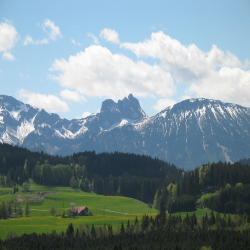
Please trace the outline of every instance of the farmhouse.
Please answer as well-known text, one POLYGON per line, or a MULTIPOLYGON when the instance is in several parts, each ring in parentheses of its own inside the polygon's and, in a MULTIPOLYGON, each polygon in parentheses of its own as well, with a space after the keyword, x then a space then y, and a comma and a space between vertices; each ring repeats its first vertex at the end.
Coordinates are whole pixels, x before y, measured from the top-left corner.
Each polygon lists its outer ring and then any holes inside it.
POLYGON ((11 213, 9 217, 12 218, 18 218, 18 214, 16 213, 12 213, 12 215, 11 213))
POLYGON ((85 207, 75 207, 70 210, 73 212, 75 216, 86 216, 90 215, 88 213, 88 209, 85 205, 85 207))

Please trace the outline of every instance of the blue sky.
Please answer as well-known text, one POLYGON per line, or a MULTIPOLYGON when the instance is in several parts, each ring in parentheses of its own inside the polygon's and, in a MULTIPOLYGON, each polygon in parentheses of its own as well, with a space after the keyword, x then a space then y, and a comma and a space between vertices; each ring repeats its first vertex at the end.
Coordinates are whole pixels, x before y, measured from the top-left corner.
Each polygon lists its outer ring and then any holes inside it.
POLYGON ((45 0, 23 1, 1 0, 0 5, 0 76, 1 94, 10 95, 22 101, 58 114, 63 118, 71 119, 83 117, 90 113, 97 113, 101 107, 102 101, 109 98, 115 100, 122 99, 131 93, 138 98, 144 111, 151 116, 170 105, 188 98, 203 97, 235 103, 250 107, 250 31, 250 0, 230 1, 103 1, 51 1, 45 0))

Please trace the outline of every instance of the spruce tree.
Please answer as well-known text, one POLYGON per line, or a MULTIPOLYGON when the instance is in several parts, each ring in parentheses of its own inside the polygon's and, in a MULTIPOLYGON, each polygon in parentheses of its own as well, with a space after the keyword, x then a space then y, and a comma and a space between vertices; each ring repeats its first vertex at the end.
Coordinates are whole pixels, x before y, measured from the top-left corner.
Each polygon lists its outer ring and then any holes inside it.
POLYGON ((92 224, 91 233, 92 238, 95 239, 97 235, 94 225, 95 224, 92 224))
POLYGON ((30 213, 30 210, 29 203, 30 202, 26 201, 25 206, 25 215, 27 218, 30 213))

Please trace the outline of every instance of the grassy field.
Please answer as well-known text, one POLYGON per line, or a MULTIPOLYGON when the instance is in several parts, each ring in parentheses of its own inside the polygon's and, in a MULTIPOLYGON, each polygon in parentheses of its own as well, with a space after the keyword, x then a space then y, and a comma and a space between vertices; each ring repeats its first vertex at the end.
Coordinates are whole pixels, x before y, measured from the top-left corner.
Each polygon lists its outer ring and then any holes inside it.
MULTIPOLYGON (((26 193, 22 191, 22 187, 19 187, 20 192, 13 194, 7 194, 13 189, 0 188, 0 200, 9 201, 7 200, 17 199, 25 201, 27 199, 29 200, 30 208, 30 213, 28 217, 14 218, 0 221, 0 238, 5 239, 9 231, 16 231, 20 235, 24 233, 30 234, 34 232, 39 233, 44 233, 51 232, 54 230, 58 233, 64 230, 65 232, 70 222, 76 228, 79 224, 91 226, 93 224, 96 226, 101 226, 111 224, 115 230, 120 225, 122 221, 125 223, 129 220, 133 222, 137 214, 139 221, 143 215, 146 214, 153 216, 157 214, 157 210, 151 209, 145 204, 137 200, 130 198, 115 196, 104 196, 91 193, 86 193, 80 190, 75 190, 69 187, 49 187, 37 185, 31 182, 30 192, 26 193), (87 206, 94 216, 67 218, 61 218, 61 216, 55 217, 51 216, 50 211, 51 207, 55 205, 56 211, 56 215, 60 215, 62 211, 70 208, 70 203, 74 203, 78 206, 87 206), (49 195, 40 200, 36 200, 40 192, 59 192, 56 194, 49 195)), ((21 204, 22 208, 24 209, 24 204, 21 204)))
MULTIPOLYGON (((20 235, 25 233, 30 234, 34 232, 39 233, 49 233, 54 230, 58 233, 67 229, 69 223, 73 223, 74 228, 78 227, 81 223, 85 227, 94 224, 95 226, 112 225, 114 230, 120 226, 122 222, 126 223, 129 219, 133 224, 136 214, 140 221, 144 214, 155 216, 159 212, 153 208, 151 209, 144 203, 134 199, 120 196, 104 196, 91 193, 86 193, 78 189, 73 189, 69 187, 54 187, 37 185, 31 179, 30 192, 23 192, 23 188, 19 186, 19 192, 15 194, 9 194, 14 189, 10 188, 0 188, 0 201, 2 200, 6 201, 16 199, 22 202, 21 206, 24 210, 24 204, 25 200, 29 200, 30 208, 30 213, 28 217, 14 218, 0 221, 0 238, 5 239, 9 231, 16 231, 20 235), (74 203, 78 206, 87 206, 94 216, 77 217, 73 218, 63 218, 60 216, 62 211, 70 208, 70 203, 74 203), (47 195, 42 199, 38 199, 38 195, 45 192, 56 192, 56 194, 47 195), (55 205, 57 217, 50 214, 50 208, 55 205)), ((189 216, 195 213, 198 219, 206 214, 210 215, 211 210, 207 209, 198 209, 194 212, 182 212, 181 215, 184 219, 187 213, 189 216)), ((201 201, 215 194, 209 193, 202 196, 200 200, 201 201)), ((179 213, 175 213, 174 215, 179 215, 179 213)))

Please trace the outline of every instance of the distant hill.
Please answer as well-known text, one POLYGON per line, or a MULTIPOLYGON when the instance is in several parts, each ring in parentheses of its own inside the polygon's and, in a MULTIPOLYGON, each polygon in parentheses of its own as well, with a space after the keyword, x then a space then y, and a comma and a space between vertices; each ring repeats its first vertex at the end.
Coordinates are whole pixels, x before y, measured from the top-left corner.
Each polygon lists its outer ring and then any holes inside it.
POLYGON ((49 114, 45 111, 19 101, 10 96, 0 95, 0 142, 26 147, 29 149, 39 151, 43 150, 51 154, 68 155, 78 152, 90 151, 101 152, 120 152, 147 155, 173 163, 182 169, 192 169, 205 163, 222 161, 231 162, 250 157, 250 109, 242 106, 204 98, 186 100, 166 108, 153 117, 149 118, 141 108, 138 100, 132 94, 117 103, 109 99, 103 102, 100 113, 93 114, 85 118, 72 120, 62 119, 56 114, 49 114))

